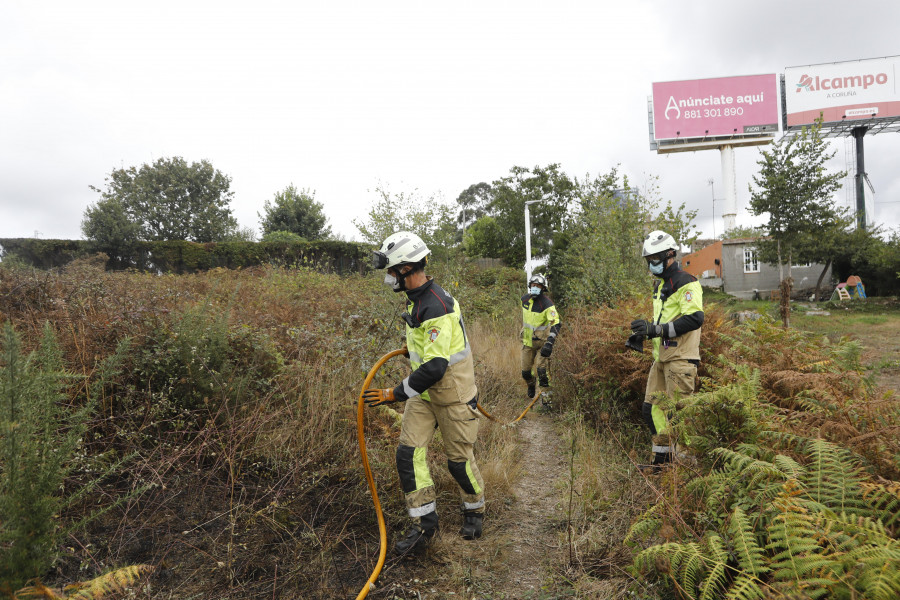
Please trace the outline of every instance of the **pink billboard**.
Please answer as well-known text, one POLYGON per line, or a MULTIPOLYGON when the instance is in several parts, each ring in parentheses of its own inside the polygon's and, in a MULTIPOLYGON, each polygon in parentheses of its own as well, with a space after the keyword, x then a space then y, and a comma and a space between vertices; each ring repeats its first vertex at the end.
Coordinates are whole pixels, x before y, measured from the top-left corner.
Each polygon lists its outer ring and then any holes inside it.
POLYGON ((654 136, 655 140, 667 140, 770 133, 778 131, 778 89, 775 74, 756 75, 653 83, 653 104, 654 136))

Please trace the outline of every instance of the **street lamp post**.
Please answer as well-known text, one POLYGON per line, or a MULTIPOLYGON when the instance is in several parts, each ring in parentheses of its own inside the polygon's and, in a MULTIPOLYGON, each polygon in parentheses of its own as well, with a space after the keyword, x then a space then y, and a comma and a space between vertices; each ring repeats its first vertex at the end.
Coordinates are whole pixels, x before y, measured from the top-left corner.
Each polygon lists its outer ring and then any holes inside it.
POLYGON ((526 252, 525 269, 527 277, 526 282, 530 281, 532 274, 531 245, 531 237, 530 232, 531 228, 530 223, 530 214, 529 205, 541 202, 545 199, 543 198, 539 200, 526 201, 524 210, 525 220, 525 236, 526 252))
POLYGON ((714 234, 713 239, 716 239, 715 213, 715 202, 716 200, 714 190, 714 180, 710 177, 707 184, 711 186, 712 194, 712 199, 713 205, 712 203, 713 225, 713 232, 714 234))

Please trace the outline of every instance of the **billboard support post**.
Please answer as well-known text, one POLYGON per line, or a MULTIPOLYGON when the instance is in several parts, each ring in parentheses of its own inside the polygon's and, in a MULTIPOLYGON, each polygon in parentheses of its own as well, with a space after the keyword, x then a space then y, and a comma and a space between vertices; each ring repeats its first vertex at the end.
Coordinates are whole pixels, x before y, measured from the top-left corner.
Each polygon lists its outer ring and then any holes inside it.
POLYGON ((725 191, 723 217, 725 233, 736 227, 737 199, 735 168, 734 150, 733 146, 727 144, 720 147, 722 175, 725 191))
POLYGON ((857 226, 861 231, 866 231, 866 215, 865 202, 864 181, 865 175, 864 152, 864 137, 868 128, 864 126, 855 127, 850 131, 855 139, 856 153, 856 196, 857 226))

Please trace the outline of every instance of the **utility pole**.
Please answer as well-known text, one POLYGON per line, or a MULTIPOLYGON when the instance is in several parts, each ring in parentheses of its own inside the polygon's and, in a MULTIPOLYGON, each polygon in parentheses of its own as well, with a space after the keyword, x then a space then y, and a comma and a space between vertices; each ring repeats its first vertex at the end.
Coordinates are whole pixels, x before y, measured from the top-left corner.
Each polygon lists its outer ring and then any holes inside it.
POLYGON ((713 230, 714 234, 713 239, 716 239, 715 213, 715 204, 714 181, 713 177, 708 179, 708 184, 711 188, 712 194, 712 202, 713 226, 713 230))

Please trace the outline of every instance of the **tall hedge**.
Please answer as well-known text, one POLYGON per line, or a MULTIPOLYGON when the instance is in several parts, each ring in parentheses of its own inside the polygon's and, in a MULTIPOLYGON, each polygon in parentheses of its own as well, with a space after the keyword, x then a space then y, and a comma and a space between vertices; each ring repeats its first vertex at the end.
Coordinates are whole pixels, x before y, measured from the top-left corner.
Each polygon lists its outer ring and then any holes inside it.
MULTIPOLYGON (((177 274, 192 273, 219 267, 228 268, 242 268, 271 263, 289 265, 304 264, 326 272, 349 273, 363 273, 368 267, 369 246, 360 243, 339 241, 285 242, 241 242, 199 243, 183 241, 159 241, 155 242, 138 242, 110 257, 105 268, 109 270, 133 268, 144 271, 158 271, 177 274)), ((32 266, 44 269, 62 266, 76 259, 93 255, 100 250, 91 242, 82 240, 61 240, 26 238, 0 239, 0 258, 14 257, 32 266)))

